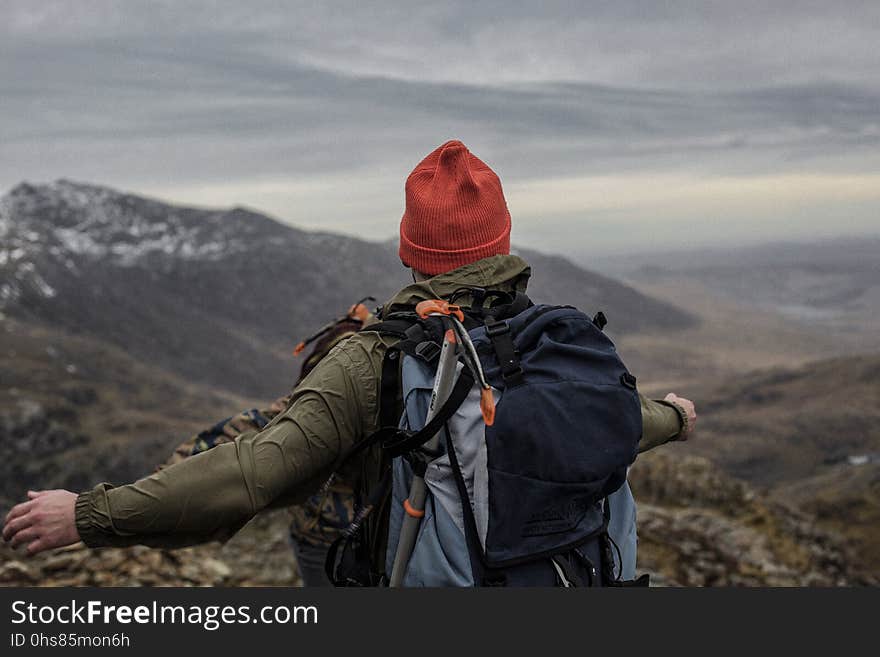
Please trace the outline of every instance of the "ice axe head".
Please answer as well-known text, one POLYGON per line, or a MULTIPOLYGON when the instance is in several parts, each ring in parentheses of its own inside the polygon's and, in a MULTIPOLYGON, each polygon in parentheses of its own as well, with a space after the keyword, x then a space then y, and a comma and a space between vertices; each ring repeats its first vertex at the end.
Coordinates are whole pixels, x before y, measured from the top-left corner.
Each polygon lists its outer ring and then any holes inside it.
POLYGON ((451 304, 447 301, 440 299, 433 299, 420 302, 416 307, 416 312, 420 318, 424 319, 433 314, 450 315, 455 316, 460 321, 464 321, 464 313, 458 305, 451 304))

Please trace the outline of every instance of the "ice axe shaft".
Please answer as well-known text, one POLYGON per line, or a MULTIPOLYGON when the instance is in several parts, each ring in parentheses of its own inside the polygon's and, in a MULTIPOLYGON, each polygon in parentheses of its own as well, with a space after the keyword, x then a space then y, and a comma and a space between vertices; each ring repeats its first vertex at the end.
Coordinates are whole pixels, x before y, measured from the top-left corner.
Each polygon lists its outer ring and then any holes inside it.
MULTIPOLYGON (((423 477, 414 474, 408 498, 404 505, 405 513, 389 582, 389 587, 401 587, 418 533, 425 506, 427 488, 423 477)), ((455 334, 450 328, 446 333, 441 349, 429 407, 425 421, 426 425, 439 410, 448 398, 452 390, 457 369, 457 351, 455 334)), ((425 448, 429 452, 438 450, 442 429, 426 443, 425 448)))

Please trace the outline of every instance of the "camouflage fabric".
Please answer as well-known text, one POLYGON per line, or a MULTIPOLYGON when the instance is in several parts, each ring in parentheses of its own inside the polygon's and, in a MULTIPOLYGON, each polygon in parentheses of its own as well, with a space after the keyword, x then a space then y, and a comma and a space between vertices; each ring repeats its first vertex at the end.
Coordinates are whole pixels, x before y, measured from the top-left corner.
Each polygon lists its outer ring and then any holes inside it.
MULTIPOLYGON (((312 496, 305 503, 289 508, 292 519, 290 533, 292 539, 318 547, 323 546, 328 547, 350 523, 354 513, 354 494, 352 485, 337 477, 332 486, 326 491, 312 496)), ((223 420, 211 427, 196 434, 178 446, 168 460, 161 465, 160 469, 181 461, 225 443, 232 442, 244 432, 261 430, 277 415, 289 407, 292 393, 277 399, 267 409, 250 409, 223 420)), ((306 376, 335 345, 359 331, 365 323, 347 316, 339 319, 333 327, 319 337, 304 362, 296 386, 306 376)))
POLYGON ((252 409, 244 411, 234 416, 222 420, 210 428, 196 434, 178 446, 174 451, 172 455, 161 467, 165 467, 212 448, 220 444, 234 441, 237 436, 248 431, 259 430, 266 426, 273 417, 286 408, 290 397, 286 396, 274 401, 269 409, 260 410, 252 409))
POLYGON ((354 516, 355 497, 352 486, 342 481, 335 481, 326 493, 320 493, 312 496, 303 504, 288 508, 291 515, 290 535, 295 541, 316 546, 328 547, 350 524, 354 516))

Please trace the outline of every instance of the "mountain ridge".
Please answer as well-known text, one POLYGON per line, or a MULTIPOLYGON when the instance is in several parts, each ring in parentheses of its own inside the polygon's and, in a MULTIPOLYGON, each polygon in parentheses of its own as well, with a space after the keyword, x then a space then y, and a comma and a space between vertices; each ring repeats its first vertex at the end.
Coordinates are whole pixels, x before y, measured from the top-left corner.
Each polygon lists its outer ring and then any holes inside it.
MULTIPOLYGON (((108 188, 62 180, 43 185, 21 183, 0 199, 0 311, 25 321, 42 322, 76 334, 93 335, 193 381, 223 385, 236 394, 271 397, 290 385, 289 350, 295 342, 366 294, 385 300, 407 281, 395 250, 388 245, 332 233, 304 231, 244 208, 221 210, 177 206, 108 188)), ((523 250, 534 266, 532 294, 535 300, 570 304, 608 312, 614 332, 680 328, 696 320, 672 305, 644 295, 616 281, 581 268, 562 258, 523 250)))

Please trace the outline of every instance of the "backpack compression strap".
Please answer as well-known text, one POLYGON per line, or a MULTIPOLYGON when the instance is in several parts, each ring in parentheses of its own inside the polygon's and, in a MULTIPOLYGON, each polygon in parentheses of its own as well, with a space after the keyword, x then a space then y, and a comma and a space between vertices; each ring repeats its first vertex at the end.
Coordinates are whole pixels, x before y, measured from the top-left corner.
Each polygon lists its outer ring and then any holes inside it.
POLYGON ((392 457, 400 456, 418 449, 426 443, 441 430, 447 421, 451 418, 466 399, 474 383, 474 378, 468 370, 464 369, 459 373, 458 378, 448 398, 429 422, 421 429, 417 431, 410 431, 396 427, 384 427, 366 440, 380 440, 383 448, 392 457))

